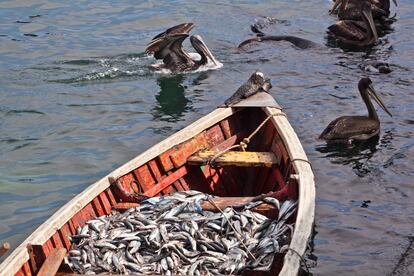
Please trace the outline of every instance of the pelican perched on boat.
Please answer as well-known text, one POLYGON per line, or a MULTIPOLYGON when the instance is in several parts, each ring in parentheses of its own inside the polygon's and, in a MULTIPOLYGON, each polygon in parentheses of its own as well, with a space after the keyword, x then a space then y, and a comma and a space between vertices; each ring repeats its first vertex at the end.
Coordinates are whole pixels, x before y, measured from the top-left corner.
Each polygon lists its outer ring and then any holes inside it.
POLYGON ((364 1, 361 6, 362 16, 363 21, 347 20, 341 20, 327 28, 335 36, 337 40, 343 43, 360 47, 367 46, 376 42, 378 38, 378 36, 375 25, 372 15, 371 10, 371 5, 367 2, 364 1))
POLYGON ((145 53, 150 54, 154 54, 154 57, 163 61, 163 64, 156 64, 152 65, 152 68, 157 69, 168 69, 172 72, 186 72, 195 70, 204 65, 212 65, 211 69, 220 67, 223 65, 216 60, 199 35, 194 35, 190 37, 191 44, 199 55, 199 58, 194 58, 195 54, 186 53, 182 46, 183 41, 189 36, 189 32, 193 29, 194 25, 193 23, 183 23, 168 29, 164 32, 159 34, 152 39, 145 50, 145 53))
POLYGON ((380 121, 373 105, 370 99, 371 96, 384 111, 392 117, 392 115, 386 107, 381 99, 373 87, 371 79, 367 78, 362 78, 359 82, 358 87, 362 98, 368 110, 368 116, 342 116, 332 121, 321 134, 318 138, 333 143, 346 143, 350 144, 354 141, 360 141, 367 140, 379 134, 380 130, 380 121))

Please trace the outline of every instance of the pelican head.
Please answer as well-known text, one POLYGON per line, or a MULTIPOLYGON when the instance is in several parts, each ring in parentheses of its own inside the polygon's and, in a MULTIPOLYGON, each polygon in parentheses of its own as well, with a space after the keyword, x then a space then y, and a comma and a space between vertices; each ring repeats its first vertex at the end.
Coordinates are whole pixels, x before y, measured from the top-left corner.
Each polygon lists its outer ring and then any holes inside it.
POLYGON ((372 80, 369 78, 362 78, 359 82, 358 86, 361 93, 366 93, 377 102, 380 107, 389 115, 392 117, 392 115, 388 109, 386 107, 382 100, 377 93, 372 84, 372 80))
POLYGON ((373 34, 375 41, 379 40, 378 39, 378 36, 375 25, 374 20, 372 16, 371 8, 371 4, 367 2, 364 2, 362 5, 362 12, 364 16, 367 20, 370 28, 373 34))
POLYGON ((191 43, 195 50, 200 54, 201 58, 200 62, 203 64, 207 64, 210 62, 214 63, 217 67, 220 64, 215 58, 210 51, 202 39, 200 35, 194 35, 190 37, 190 39, 191 43))

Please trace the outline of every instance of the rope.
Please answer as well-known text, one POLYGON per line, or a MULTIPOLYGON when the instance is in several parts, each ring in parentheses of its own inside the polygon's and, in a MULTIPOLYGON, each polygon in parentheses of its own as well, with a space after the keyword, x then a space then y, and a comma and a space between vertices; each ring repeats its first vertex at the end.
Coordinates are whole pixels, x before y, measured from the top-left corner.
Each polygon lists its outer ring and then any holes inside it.
MULTIPOLYGON (((237 232, 240 236, 242 234, 240 233, 234 228, 232 224, 224 213, 218 205, 209 197, 207 200, 218 210, 219 210, 227 221, 229 225, 236 234, 237 232)), ((256 261, 256 258, 254 256, 247 247, 244 243, 242 239, 240 239, 238 235, 235 235, 240 242, 247 251, 250 256, 256 261)))
POLYGON ((296 254, 300 259, 301 261, 304 265, 306 269, 306 272, 309 274, 310 273, 309 268, 306 263, 302 255, 301 255, 295 250, 289 247, 288 246, 287 251, 289 250, 296 254))
POLYGON ((279 113, 273 114, 269 114, 261 124, 247 137, 242 140, 238 145, 234 145, 227 148, 222 151, 219 152, 212 157, 207 163, 212 166, 214 166, 214 161, 219 157, 225 153, 233 149, 239 148, 244 152, 245 152, 251 140, 267 122, 269 120, 273 117, 276 116, 282 116, 287 117, 286 113, 281 112, 279 113))
POLYGON ((250 141, 265 124, 270 118, 277 116, 283 116, 287 118, 287 115, 279 109, 280 113, 276 113, 274 114, 272 113, 268 115, 265 119, 248 137, 243 139, 239 144, 231 146, 219 152, 209 159, 207 163, 209 166, 209 171, 211 179, 214 185, 216 185, 215 180, 214 182, 212 171, 212 167, 214 167, 214 161, 219 157, 225 153, 233 149, 239 148, 243 151, 246 151, 246 149, 250 141))
POLYGON ((312 165, 309 160, 300 158, 295 158, 291 160, 287 168, 286 173, 287 174, 288 174, 295 161, 301 161, 306 163, 310 165, 310 166, 313 171, 312 166, 312 165))

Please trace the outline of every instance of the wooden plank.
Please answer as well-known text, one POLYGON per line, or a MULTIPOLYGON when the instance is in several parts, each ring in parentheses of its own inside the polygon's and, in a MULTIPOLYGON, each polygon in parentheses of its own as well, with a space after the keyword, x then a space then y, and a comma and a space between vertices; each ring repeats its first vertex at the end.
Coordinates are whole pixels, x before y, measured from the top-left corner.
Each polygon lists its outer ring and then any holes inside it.
POLYGON ((38 276, 46 276, 55 275, 59 268, 67 251, 65 248, 55 248, 46 259, 42 266, 41 267, 37 275, 38 276))
POLYGON ((25 276, 24 273, 23 269, 21 267, 14 276, 25 276))
POLYGON ((190 190, 190 188, 185 178, 183 177, 179 179, 179 181, 181 185, 185 191, 190 190))
MULTIPOLYGON (((216 197, 218 198, 214 198, 210 199, 215 203, 213 204, 209 201, 202 201, 200 205, 201 205, 202 209, 206 211, 219 212, 215 205, 216 205, 222 210, 223 210, 228 207, 236 207, 240 205, 249 203, 255 198, 253 197, 216 197)), ((277 208, 274 206, 270 204, 262 204, 252 209, 253 211, 261 213, 265 213, 270 211, 274 211, 278 212, 277 208)))
MULTIPOLYGON (((145 164, 134 170, 134 173, 138 181, 142 188, 143 193, 144 192, 152 188, 155 183, 155 181, 147 165, 145 164)), ((141 193, 141 191, 137 190, 136 193, 141 193)))
POLYGON ((206 131, 205 136, 206 139, 209 146, 210 147, 214 146, 221 143, 226 140, 226 138, 221 129, 220 124, 216 124, 218 125, 213 126, 206 131))
MULTIPOLYGON (((229 151, 216 158, 214 161, 215 166, 219 167, 224 166, 230 166, 253 167, 271 167, 277 165, 277 159, 273 152, 247 152, 229 151)), ((218 152, 212 151, 201 151, 188 158, 188 163, 191 165, 204 165, 208 163, 218 152)))
POLYGON ((229 119, 226 119, 222 121, 221 120, 220 125, 221 129, 224 135, 225 139, 229 139, 232 135, 232 131, 229 121, 229 119))
POLYGON ((185 175, 189 172, 189 168, 186 166, 184 166, 179 169, 173 173, 164 178, 163 180, 153 186, 152 188, 145 192, 145 196, 146 195, 150 197, 154 196, 159 193, 174 182, 185 175))
POLYGON ((162 180, 163 176, 159 167, 157 163, 156 159, 149 161, 148 164, 153 175, 156 181, 159 182, 162 180))
POLYGON ((115 205, 113 204, 117 203, 117 199, 116 201, 112 188, 111 190, 111 187, 108 187, 105 191, 106 194, 110 203, 110 206, 115 205))
POLYGON ((54 244, 54 247, 64 247, 64 245, 62 241, 58 231, 52 236, 52 240, 54 244))
POLYGON ((174 150, 172 149, 170 149, 165 152, 159 155, 158 159, 165 171, 166 172, 167 172, 174 168, 174 166, 171 160, 170 156, 173 151, 174 153, 174 150))
POLYGON ((190 125, 147 150, 91 185, 66 204, 54 214, 36 230, 0 264, 0 271, 6 275, 14 275, 19 269, 29 258, 26 248, 27 244, 42 244, 54 234, 55 230, 60 228, 66 223, 81 209, 111 185, 108 180, 109 176, 117 178, 130 172, 140 166, 157 157, 164 152, 196 135, 220 121, 234 114, 241 109, 225 108, 219 108, 196 121, 190 125))
MULTIPOLYGON (((117 182, 117 188, 118 188, 123 191, 125 191, 129 193, 137 192, 137 191, 133 189, 134 184, 132 183, 136 180, 133 173, 129 173, 125 175, 120 177, 116 180, 117 182)), ((137 185, 136 183, 135 185, 137 185)))
POLYGON ((71 243, 69 239, 69 235, 70 237, 71 235, 68 223, 67 225, 66 223, 65 225, 63 225, 61 229, 58 231, 60 235, 62 240, 63 240, 64 246, 67 249, 69 249, 71 245, 71 243))
POLYGON ((106 214, 109 214, 111 210, 111 205, 108 199, 108 197, 104 190, 98 197, 99 200, 106 214))
POLYGON ((30 258, 29 260, 34 273, 36 274, 40 267, 43 263, 46 258, 46 255, 44 251, 43 246, 39 245, 34 245, 28 244, 27 247, 27 251, 30 258))
POLYGON ((105 211, 100 201, 99 202, 99 197, 95 197, 92 202, 92 205, 95 211, 95 212, 99 217, 105 215, 105 211))
MULTIPOLYGON (((222 210, 228 207, 232 207, 251 202, 254 197, 219 197, 210 199, 222 210)), ((273 218, 277 217, 278 212, 277 208, 272 205, 268 204, 262 204, 257 207, 252 209, 254 211, 265 215, 269 217, 269 218, 273 218)), ((122 211, 132 208, 138 207, 140 205, 137 203, 118 203, 113 207, 116 209, 122 211)), ((219 212, 219 211, 213 204, 208 201, 202 201, 201 204, 202 209, 206 211, 219 212)))
POLYGON ((223 168, 214 168, 209 165, 205 165, 203 172, 205 178, 211 191, 207 193, 213 194, 219 196, 229 196, 228 192, 225 187, 221 175, 223 168))
MULTIPOLYGON (((89 276, 92 274, 79 274, 62 272, 58 272, 57 274, 56 272, 56 276, 89 276)), ((130 276, 156 276, 160 274, 142 274, 136 273, 134 274, 127 274, 130 276)), ((101 273, 99 274, 95 274, 98 276, 112 276, 116 274, 102 273, 101 273)), ((171 274, 173 276, 181 276, 183 275, 171 274)))
POLYGON ((30 266, 28 262, 26 262, 23 266, 24 275, 27 276, 31 276, 32 274, 32 270, 31 272, 30 266))
POLYGON ((179 168, 184 165, 187 161, 188 157, 200 150, 205 149, 208 147, 209 143, 206 137, 206 136, 205 132, 203 132, 188 141, 181 144, 175 147, 174 146, 175 151, 170 156, 175 168, 179 168))
MULTIPOLYGON (((301 260, 299 256, 303 256, 309 239, 312 231, 315 213, 315 185, 313 172, 309 164, 302 161, 293 162, 293 168, 299 176, 298 182, 300 186, 299 188, 298 209, 295 224, 295 230, 292 236, 291 244, 288 246, 294 250, 288 250, 284 258, 284 261, 282 269, 279 275, 297 275, 299 270, 301 260)), ((297 136, 292 127, 289 123, 286 117, 281 115, 281 110, 274 108, 267 107, 263 109, 267 115, 273 115, 271 120, 282 140, 285 147, 286 147, 290 160, 308 160, 302 146, 297 136)))
POLYGON ((120 202, 116 204, 112 207, 115 209, 120 211, 124 211, 128 209, 138 207, 139 205, 139 203, 131 202, 120 202))
POLYGON ((0 257, 6 254, 6 252, 10 249, 10 245, 7 241, 6 243, 3 243, 0 247, 0 257))

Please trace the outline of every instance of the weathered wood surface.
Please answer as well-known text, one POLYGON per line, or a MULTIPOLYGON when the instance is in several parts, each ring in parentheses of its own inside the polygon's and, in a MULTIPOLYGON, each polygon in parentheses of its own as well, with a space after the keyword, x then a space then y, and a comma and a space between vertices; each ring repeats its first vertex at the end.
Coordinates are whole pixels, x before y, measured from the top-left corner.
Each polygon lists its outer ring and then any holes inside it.
MULTIPOLYGON (((209 201, 202 201, 200 205, 201 205, 202 209, 206 211, 218 212, 217 207, 223 210, 228 207, 237 207, 237 206, 250 203, 255 197, 218 197, 220 198, 215 198, 209 199, 215 203, 213 204, 209 201)), ((252 211, 257 212, 266 216, 273 219, 277 217, 279 210, 274 205, 264 203, 252 209, 252 211)))
MULTIPOLYGON (((75 215, 109 187, 108 175, 117 178, 126 174, 139 167, 160 155, 177 145, 188 140, 211 126, 237 112, 237 108, 219 108, 214 111, 141 154, 103 178, 90 186, 63 207, 44 223, 15 250, 10 255, 4 262, 0 264, 0 271, 5 275, 13 275, 19 271, 29 259, 29 256, 26 248, 28 244, 33 244, 40 245, 47 244, 50 238, 70 220, 75 215)), ((288 251, 285 256, 283 268, 280 275, 296 275, 300 266, 300 258, 292 251, 294 250, 303 256, 311 231, 314 218, 315 188, 313 174, 309 164, 305 162, 299 161, 299 159, 307 159, 302 147, 297 137, 285 116, 280 116, 281 111, 276 108, 267 108, 261 108, 268 114, 272 114, 275 116, 271 119, 282 139, 291 160, 297 160, 292 163, 292 167, 299 176, 298 182, 299 190, 299 203, 295 229, 290 246, 293 250, 288 251)), ((111 205, 115 205, 114 199, 111 197, 111 205)))
MULTIPOLYGON (((221 155, 214 159, 214 166, 220 167, 225 166, 257 167, 271 167, 277 165, 278 161, 274 153, 270 152, 251 152, 229 151, 221 155)), ((218 154, 214 151, 200 151, 188 158, 188 163, 191 165, 205 165, 213 158, 218 154)))
MULTIPOLYGON (((218 197, 209 199, 215 203, 213 204, 209 201, 202 201, 200 205, 204 211, 219 212, 216 206, 223 210, 228 207, 234 207, 251 202, 254 197, 218 197)), ((278 213, 278 209, 274 206, 270 204, 266 204, 264 203, 252 209, 254 211, 267 216, 270 218, 276 218, 278 213)), ((137 207, 140 205, 137 203, 132 203, 129 202, 125 203, 118 203, 114 205, 114 209, 116 209, 120 211, 124 211, 128 209, 137 207)))
POLYGON ((3 243, 0 247, 0 257, 4 255, 10 248, 10 244, 7 242, 5 243, 3 243))
POLYGON ((301 259, 294 251, 303 256, 312 231, 315 213, 315 187, 314 176, 310 164, 300 160, 308 160, 306 155, 297 135, 288 121, 286 116, 283 115, 281 109, 267 107, 263 109, 267 115, 273 114, 272 121, 288 152, 290 160, 294 160, 292 166, 298 176, 299 192, 298 210, 295 225, 295 230, 289 247, 294 250, 289 250, 285 255, 283 267, 279 275, 289 276, 290 275, 297 275, 300 267, 301 259))
POLYGON ((38 272, 37 276, 46 276, 55 275, 61 265, 65 255, 66 255, 67 250, 64 248, 56 248, 54 249, 53 249, 49 256, 48 256, 38 272))
MULTIPOLYGON (((83 274, 71 273, 63 272, 60 272, 56 273, 56 276, 90 276, 93 274, 83 274)), ((116 275, 126 275, 124 274, 120 274, 104 273, 100 273, 98 274, 94 274, 95 276, 99 276, 116 275)), ((136 273, 138 274, 127 274, 130 276, 143 276, 148 274, 142 274, 136 273)), ((171 274, 174 275, 176 274, 171 274)))
POLYGON ((62 207, 51 217, 45 222, 35 231, 4 260, 0 265, 0 271, 6 275, 14 275, 29 259, 27 248, 27 244, 43 244, 59 229, 73 217, 77 213, 101 193, 110 186, 108 179, 109 175, 117 179, 117 178, 130 172, 136 168, 146 163, 160 155, 169 149, 191 138, 206 129, 237 112, 237 110, 230 108, 218 108, 185 128, 152 147, 96 182, 90 186, 62 207))

